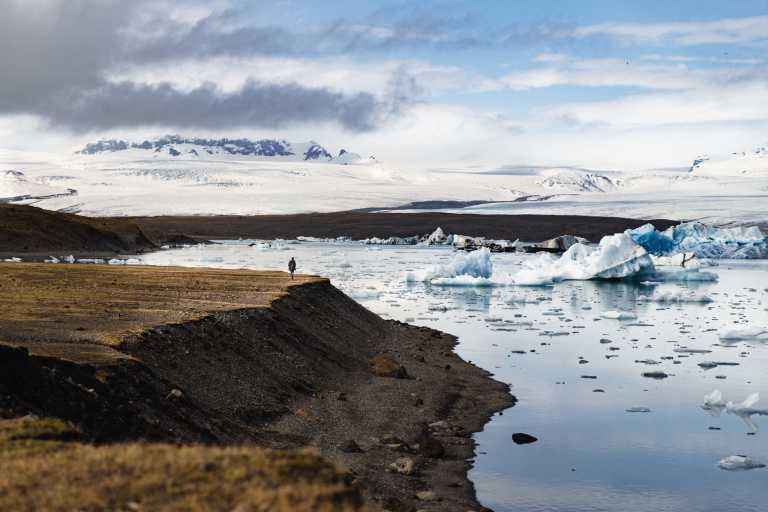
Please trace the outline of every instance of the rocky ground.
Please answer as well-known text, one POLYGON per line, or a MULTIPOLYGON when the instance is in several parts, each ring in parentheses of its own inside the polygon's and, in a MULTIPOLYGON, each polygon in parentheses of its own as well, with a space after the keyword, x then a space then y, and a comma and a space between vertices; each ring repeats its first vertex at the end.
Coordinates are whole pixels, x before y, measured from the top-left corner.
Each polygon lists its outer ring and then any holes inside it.
POLYGON ((360 496, 368 506, 395 511, 481 510, 466 474, 474 448, 471 434, 481 429, 490 416, 514 404, 507 387, 452 353, 456 339, 440 332, 383 320, 344 295, 320 277, 300 276, 292 282, 284 273, 175 268, 26 264, 0 264, 0 390, 0 432, 17 432, 0 439, 0 457, 15 464, 14 476, 0 478, 0 495, 19 510, 46 509, 59 500, 62 510, 76 508, 77 496, 88 497, 87 510, 189 509, 157 490, 147 460, 158 458, 157 471, 169 471, 168 487, 198 492, 185 463, 227 470, 231 458, 238 485, 220 484, 228 498, 217 505, 204 497, 213 492, 200 476, 200 510, 305 510, 264 506, 279 498, 267 494, 256 502, 244 482, 258 480, 273 463, 289 468, 264 489, 296 497, 304 491, 289 484, 308 459, 271 451, 252 453, 254 467, 242 459, 242 450, 312 448, 320 454, 317 482, 309 478, 305 482, 322 490, 306 496, 339 510, 358 510, 360 496), (107 472, 82 473, 79 459, 120 461, 123 480, 107 472), (36 492, 53 473, 39 471, 43 459, 56 460, 56 473, 76 475, 36 492), (64 421, 59 433, 29 436, 22 431, 40 429, 37 422, 64 421), (122 496, 123 504, 110 503, 109 495, 122 496), (20 438, 35 441, 18 451, 20 438), (133 483, 134 476, 149 471, 149 475, 133 483))

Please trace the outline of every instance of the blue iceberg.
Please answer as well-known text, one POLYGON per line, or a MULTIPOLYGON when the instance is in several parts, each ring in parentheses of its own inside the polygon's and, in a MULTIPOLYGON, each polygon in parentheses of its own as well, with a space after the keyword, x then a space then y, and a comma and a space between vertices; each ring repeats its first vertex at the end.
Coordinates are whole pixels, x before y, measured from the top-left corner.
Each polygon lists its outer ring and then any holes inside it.
POLYGON ((723 228, 711 226, 698 222, 688 222, 674 226, 663 232, 657 231, 652 224, 646 224, 633 230, 628 230, 627 234, 639 245, 655 256, 666 256, 682 253, 690 253, 699 258, 722 259, 761 259, 768 258, 768 237, 757 227, 727 227, 723 228))

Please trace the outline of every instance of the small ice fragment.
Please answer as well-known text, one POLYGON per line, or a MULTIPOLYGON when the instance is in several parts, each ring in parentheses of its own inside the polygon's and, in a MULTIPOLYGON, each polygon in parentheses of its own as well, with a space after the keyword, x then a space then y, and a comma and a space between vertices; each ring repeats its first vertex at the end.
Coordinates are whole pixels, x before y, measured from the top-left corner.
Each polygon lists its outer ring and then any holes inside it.
POLYGON ((749 327, 747 328, 736 328, 724 329, 720 331, 719 336, 720 340, 727 341, 746 341, 750 340, 759 341, 768 341, 768 328, 762 327, 749 327))
POLYGON ((733 455, 721 459, 718 464, 721 469, 728 471, 743 471, 762 468, 766 468, 766 465, 752 460, 750 457, 743 455, 733 455))
POLYGON ((629 319, 635 319, 637 318, 635 314, 627 311, 622 311, 611 310, 601 313, 601 317, 608 319, 616 319, 620 320, 629 319))

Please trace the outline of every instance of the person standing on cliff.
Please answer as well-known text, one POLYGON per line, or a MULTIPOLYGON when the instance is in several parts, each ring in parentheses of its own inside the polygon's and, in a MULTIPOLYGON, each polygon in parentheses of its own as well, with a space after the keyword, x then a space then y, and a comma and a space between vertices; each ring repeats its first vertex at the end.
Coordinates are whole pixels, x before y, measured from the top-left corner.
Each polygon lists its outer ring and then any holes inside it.
POLYGON ((288 264, 288 268, 291 276, 292 281, 293 280, 295 271, 297 266, 294 257, 291 257, 291 258, 288 264))

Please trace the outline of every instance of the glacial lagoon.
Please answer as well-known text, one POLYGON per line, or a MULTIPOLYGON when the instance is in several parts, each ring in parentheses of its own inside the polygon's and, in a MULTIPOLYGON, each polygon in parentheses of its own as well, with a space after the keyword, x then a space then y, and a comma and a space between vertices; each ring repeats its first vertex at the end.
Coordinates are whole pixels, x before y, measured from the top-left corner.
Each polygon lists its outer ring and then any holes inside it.
MULTIPOLYGON (((477 437, 478 453, 471 475, 481 502, 497 511, 751 511, 766 510, 768 469, 726 471, 717 465, 722 458, 744 454, 757 463, 768 463, 768 416, 750 415, 758 430, 727 409, 703 410, 705 396, 718 389, 725 400, 738 404, 757 391, 765 396, 765 406, 758 402, 755 408, 768 407, 768 339, 720 339, 731 330, 768 328, 768 262, 721 260, 701 271, 717 275, 717 281, 673 280, 567 281, 548 286, 439 286, 406 281, 406 274, 450 262, 457 253, 446 247, 366 246, 352 243, 284 242, 251 245, 247 240, 167 250, 141 256, 145 264, 285 270, 289 257, 296 257, 300 272, 328 276, 335 285, 381 316, 447 331, 459 337, 458 353, 511 385, 518 405, 494 417, 477 437), (517 431, 537 436, 538 442, 516 446, 510 437, 517 431), (619 311, 626 319, 609 318, 619 311)), ((529 255, 493 254, 493 276, 498 281, 518 271, 529 255)))

